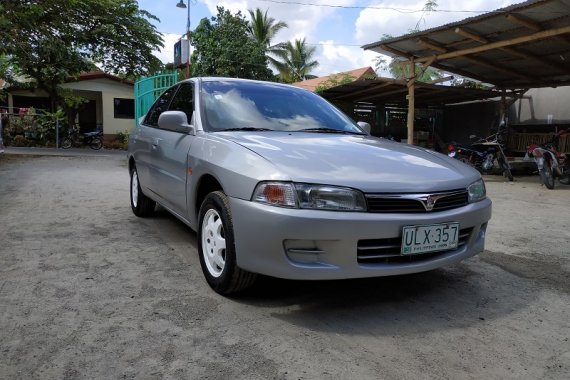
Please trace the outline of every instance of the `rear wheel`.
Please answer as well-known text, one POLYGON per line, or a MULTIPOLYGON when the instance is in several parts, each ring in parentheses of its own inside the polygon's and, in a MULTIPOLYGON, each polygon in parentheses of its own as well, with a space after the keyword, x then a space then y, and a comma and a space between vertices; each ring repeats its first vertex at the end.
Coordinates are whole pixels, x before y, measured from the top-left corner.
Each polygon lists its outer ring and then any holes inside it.
POLYGON ((71 148, 72 144, 72 140, 69 138, 64 138, 62 142, 61 146, 63 149, 67 149, 71 148))
POLYGON ((102 148, 103 144, 103 143, 101 139, 102 138, 96 137, 90 141, 90 145, 91 149, 98 150, 102 148))
POLYGON ((553 173, 550 160, 545 160, 542 168, 539 172, 539 173, 544 184, 548 189, 554 189, 555 182, 554 179, 553 173))
POLYGON ((257 275, 244 270, 237 266, 233 225, 228 198, 222 191, 216 191, 209 194, 202 203, 199 214, 198 241, 198 247, 200 262, 204 276, 212 289, 221 294, 229 294, 244 290, 252 286, 257 275))
POLYGON ((154 211, 156 203, 152 200, 143 194, 140 185, 137 171, 135 166, 130 172, 131 176, 130 193, 131 207, 133 212, 136 216, 143 217, 151 215, 154 211))

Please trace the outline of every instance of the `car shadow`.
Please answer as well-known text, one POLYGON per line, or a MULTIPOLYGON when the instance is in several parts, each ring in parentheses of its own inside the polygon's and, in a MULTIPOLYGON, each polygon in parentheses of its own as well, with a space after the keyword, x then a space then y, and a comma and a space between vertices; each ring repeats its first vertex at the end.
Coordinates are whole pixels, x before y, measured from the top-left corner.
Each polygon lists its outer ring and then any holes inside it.
POLYGON ((520 294, 512 294, 512 282, 521 280, 504 272, 497 267, 490 266, 475 258, 477 270, 472 270, 469 263, 463 263, 450 267, 423 273, 399 276, 337 281, 291 281, 262 277, 253 289, 231 299, 235 302, 268 309, 273 317, 307 329, 347 334, 367 334, 382 335, 427 333, 448 328, 462 328, 479 325, 510 315, 517 310, 526 307, 532 298, 538 297, 538 291, 528 284, 518 287, 520 294))
MULTIPOLYGON (((212 296, 221 300, 255 308, 257 314, 267 315, 304 329, 345 334, 373 335, 420 334, 450 328, 462 328, 487 324, 494 320, 504 318, 524 308, 538 296, 540 289, 533 287, 532 283, 476 257, 455 265, 427 272, 407 275, 361 279, 318 281, 297 281, 260 276, 253 287, 247 291, 224 297, 220 297, 212 292, 212 296)), ((163 209, 157 208, 154 218, 163 220, 160 224, 162 231, 169 231, 169 240, 181 236, 193 246, 197 247, 196 234, 180 221, 163 209)), ((188 259, 193 261, 199 272, 198 257, 188 259)), ((202 286, 207 287, 205 280, 202 286)))

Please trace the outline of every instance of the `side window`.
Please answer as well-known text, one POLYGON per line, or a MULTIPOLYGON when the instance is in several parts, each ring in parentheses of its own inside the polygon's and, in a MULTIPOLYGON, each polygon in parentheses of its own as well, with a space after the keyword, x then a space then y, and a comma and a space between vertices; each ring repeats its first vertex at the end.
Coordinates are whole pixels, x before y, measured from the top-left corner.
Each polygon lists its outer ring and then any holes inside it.
POLYGON ((168 89, 159 97, 150 110, 147 115, 143 123, 150 126, 154 127, 158 127, 158 119, 161 113, 167 110, 171 100, 178 87, 179 86, 175 86, 168 89))
POLYGON ((181 85, 178 91, 174 97, 168 109, 171 111, 177 110, 186 113, 188 123, 192 123, 192 117, 194 108, 193 93, 193 84, 186 83, 181 85))

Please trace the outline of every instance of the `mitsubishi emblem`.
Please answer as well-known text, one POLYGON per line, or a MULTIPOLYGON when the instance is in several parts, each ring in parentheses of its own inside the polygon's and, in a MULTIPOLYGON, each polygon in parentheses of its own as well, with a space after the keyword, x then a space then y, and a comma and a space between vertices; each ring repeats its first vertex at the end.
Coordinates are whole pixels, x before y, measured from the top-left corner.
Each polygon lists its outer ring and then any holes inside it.
POLYGON ((429 194, 426 199, 425 206, 426 210, 431 212, 435 204, 435 201, 429 194))

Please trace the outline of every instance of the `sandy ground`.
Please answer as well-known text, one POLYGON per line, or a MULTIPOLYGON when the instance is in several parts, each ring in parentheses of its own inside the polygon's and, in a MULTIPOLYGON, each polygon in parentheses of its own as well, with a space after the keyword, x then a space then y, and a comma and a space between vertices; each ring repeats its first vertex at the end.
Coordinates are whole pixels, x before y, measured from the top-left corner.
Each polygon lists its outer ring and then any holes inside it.
POLYGON ((196 234, 164 211, 149 219, 139 219, 130 212, 126 164, 123 157, 37 157, 2 155, 0 159, 0 379, 58 378, 69 379, 94 378, 309 379, 506 379, 570 379, 570 187, 559 187, 552 191, 540 186, 537 177, 518 178, 512 185, 497 177, 487 177, 488 192, 494 202, 494 213, 488 232, 486 252, 455 266, 422 274, 378 279, 325 282, 297 282, 263 278, 254 290, 237 298, 224 298, 211 291, 203 279, 196 250, 196 234))

